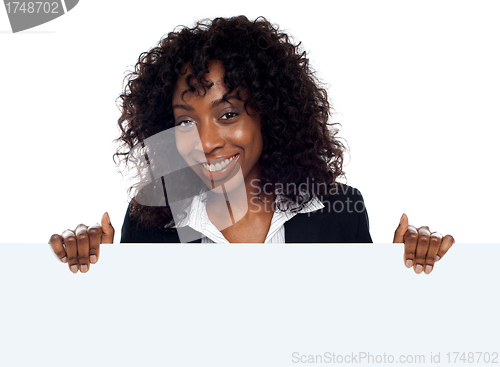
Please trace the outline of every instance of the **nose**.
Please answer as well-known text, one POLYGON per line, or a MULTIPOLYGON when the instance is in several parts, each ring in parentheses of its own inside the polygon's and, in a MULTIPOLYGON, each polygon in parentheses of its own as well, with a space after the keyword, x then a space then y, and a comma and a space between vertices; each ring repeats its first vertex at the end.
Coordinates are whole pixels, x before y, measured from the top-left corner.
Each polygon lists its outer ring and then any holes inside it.
POLYGON ((205 155, 209 155, 212 152, 218 148, 222 148, 225 144, 225 140, 221 133, 220 128, 216 125, 218 124, 206 122, 199 125, 198 132, 200 139, 201 146, 198 146, 198 149, 204 151, 205 155))

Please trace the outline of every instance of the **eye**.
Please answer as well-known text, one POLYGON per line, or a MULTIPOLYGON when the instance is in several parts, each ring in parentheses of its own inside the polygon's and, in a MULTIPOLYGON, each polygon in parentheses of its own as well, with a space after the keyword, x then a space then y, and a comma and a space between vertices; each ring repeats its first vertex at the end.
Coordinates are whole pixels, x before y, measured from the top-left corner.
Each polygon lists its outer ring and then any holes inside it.
POLYGON ((228 112, 224 114, 221 118, 223 120, 230 120, 237 116, 239 114, 235 112, 228 112))
POLYGON ((183 130, 189 129, 190 128, 194 126, 195 126, 195 122, 191 120, 183 120, 176 124, 176 128, 177 127, 183 128, 183 130))

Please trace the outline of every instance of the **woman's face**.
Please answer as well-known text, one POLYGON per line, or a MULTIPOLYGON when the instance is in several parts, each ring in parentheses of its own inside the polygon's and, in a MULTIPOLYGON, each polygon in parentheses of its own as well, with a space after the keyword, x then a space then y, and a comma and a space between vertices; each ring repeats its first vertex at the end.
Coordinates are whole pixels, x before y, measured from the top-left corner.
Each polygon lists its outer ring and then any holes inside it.
MULTIPOLYGON (((203 92, 188 92, 181 96, 182 92, 188 88, 186 77, 192 70, 188 64, 187 73, 183 76, 179 77, 174 92, 172 103, 175 125, 176 144, 179 152, 186 162, 211 189, 216 187, 237 175, 239 166, 246 184, 260 177, 260 169, 258 163, 263 147, 260 116, 248 107, 249 115, 245 110, 244 103, 236 98, 235 93, 231 93, 225 102, 222 98, 227 91, 223 82, 224 70, 220 62, 210 62, 209 67, 209 72, 205 77, 207 81, 213 83, 212 87, 203 92)), ((233 188, 226 187, 227 192, 233 188)))

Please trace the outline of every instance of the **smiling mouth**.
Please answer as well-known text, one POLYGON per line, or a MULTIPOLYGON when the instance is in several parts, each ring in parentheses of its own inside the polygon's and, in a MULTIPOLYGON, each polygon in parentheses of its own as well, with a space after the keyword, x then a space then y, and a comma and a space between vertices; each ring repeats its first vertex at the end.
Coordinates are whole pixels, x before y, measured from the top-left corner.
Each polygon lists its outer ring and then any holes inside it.
POLYGON ((212 172, 217 172, 222 170, 228 166, 230 162, 231 162, 238 157, 239 153, 223 161, 213 164, 202 163, 202 165, 207 171, 212 172))

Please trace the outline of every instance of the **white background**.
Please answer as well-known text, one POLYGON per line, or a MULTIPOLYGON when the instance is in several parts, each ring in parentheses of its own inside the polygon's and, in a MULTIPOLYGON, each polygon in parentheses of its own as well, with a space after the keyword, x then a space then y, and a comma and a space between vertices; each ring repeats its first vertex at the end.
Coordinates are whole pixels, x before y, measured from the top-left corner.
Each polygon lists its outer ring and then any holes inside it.
POLYGON ((306 354, 370 352, 374 354, 432 354, 455 352, 499 352, 498 245, 477 243, 498 242, 498 137, 500 81, 499 8, 496 1, 418 1, 287 2, 184 2, 83 0, 65 16, 21 34, 11 34, 6 13, 0 10, 0 39, 2 155, 0 261, 0 366, 89 366, 272 366, 291 365, 292 352, 306 354), (121 246, 103 245, 100 262, 87 273, 74 275, 54 257, 46 243, 52 233, 98 221, 107 210, 119 234, 127 203, 126 186, 112 163, 119 113, 114 102, 121 90, 125 70, 136 63, 138 57, 178 24, 191 25, 198 18, 243 14, 252 19, 262 14, 302 42, 318 74, 328 85, 335 110, 342 114, 343 134, 351 148, 351 161, 345 166, 349 184, 362 190, 369 213, 373 240, 388 243, 403 211, 413 224, 452 234, 458 242, 430 276, 416 274, 404 267, 400 245, 302 246, 121 246))
POLYGON ((396 1, 306 2, 275 5, 270 2, 210 2, 194 1, 177 3, 152 1, 82 1, 69 13, 51 22, 18 34, 11 34, 6 12, 0 12, 0 36, 2 87, 0 92, 2 129, 2 201, 0 242, 47 242, 50 235, 81 223, 96 223, 106 210, 119 233, 127 204, 126 183, 116 171, 112 156, 116 147, 111 141, 118 136, 117 121, 120 114, 114 102, 121 91, 125 71, 134 65, 140 53, 149 49, 177 25, 192 25, 196 19, 244 14, 251 18, 263 15, 302 42, 319 77, 328 84, 333 107, 342 115, 343 135, 352 151, 345 167, 348 183, 363 192, 370 218, 374 242, 390 242, 402 212, 407 214, 412 224, 451 234, 460 242, 497 242, 495 209, 500 203, 498 126, 500 121, 500 89, 499 6, 496 1, 463 2, 426 1, 415 3, 396 1))

